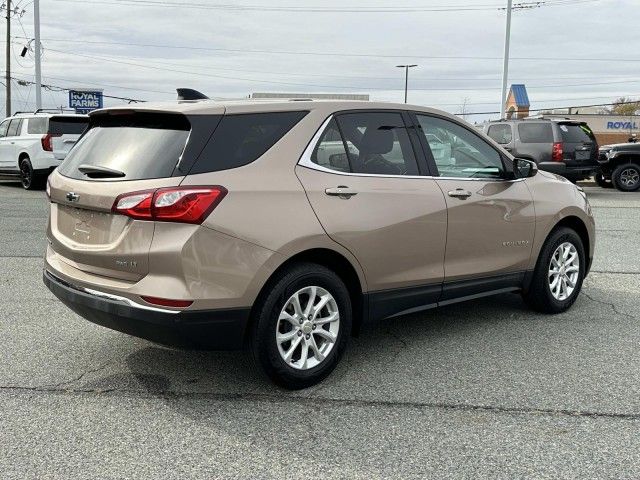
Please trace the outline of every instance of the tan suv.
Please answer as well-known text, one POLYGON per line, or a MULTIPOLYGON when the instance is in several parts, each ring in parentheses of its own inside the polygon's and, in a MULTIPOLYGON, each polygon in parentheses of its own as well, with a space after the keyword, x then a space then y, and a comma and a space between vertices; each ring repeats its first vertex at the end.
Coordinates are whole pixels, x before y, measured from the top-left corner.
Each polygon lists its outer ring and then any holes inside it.
POLYGON ((447 113, 422 107, 382 103, 317 101, 239 102, 219 103, 206 100, 105 109, 91 113, 89 128, 47 183, 51 206, 44 276, 45 284, 60 300, 89 321, 163 344, 218 349, 250 348, 257 362, 274 382, 288 388, 305 388, 327 376, 337 364, 350 336, 364 324, 487 295, 512 291, 521 292, 529 305, 542 312, 559 313, 573 305, 591 264, 594 247, 594 221, 584 192, 563 178, 538 170, 531 161, 514 159, 480 131, 447 113))

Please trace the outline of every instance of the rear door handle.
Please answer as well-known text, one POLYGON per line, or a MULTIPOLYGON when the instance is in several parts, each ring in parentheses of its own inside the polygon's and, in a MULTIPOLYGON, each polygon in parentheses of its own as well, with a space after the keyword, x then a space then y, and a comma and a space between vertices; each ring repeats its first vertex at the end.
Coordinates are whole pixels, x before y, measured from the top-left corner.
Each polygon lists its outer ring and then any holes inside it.
POLYGON ((471 196, 472 194, 470 191, 464 190, 460 188, 457 189, 452 191, 447 192, 450 197, 460 198, 461 199, 465 199, 471 196))
POLYGON ((352 196, 356 195, 358 192, 346 186, 341 185, 337 187, 325 189, 325 193, 330 196, 337 196, 344 199, 348 199, 352 196))

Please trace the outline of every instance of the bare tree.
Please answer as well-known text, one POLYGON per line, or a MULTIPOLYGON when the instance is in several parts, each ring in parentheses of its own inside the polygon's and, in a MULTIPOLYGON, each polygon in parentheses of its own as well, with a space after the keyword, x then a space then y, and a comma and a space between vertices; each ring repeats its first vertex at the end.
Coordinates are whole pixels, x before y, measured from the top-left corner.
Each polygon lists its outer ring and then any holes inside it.
POLYGON ((633 115, 640 111, 640 100, 629 98, 631 97, 621 97, 616 99, 611 106, 605 109, 606 113, 618 115, 633 115))
POLYGON ((467 115, 468 111, 467 109, 469 101, 469 97, 465 97, 461 105, 461 108, 459 116, 460 116, 465 120, 467 120, 467 115))

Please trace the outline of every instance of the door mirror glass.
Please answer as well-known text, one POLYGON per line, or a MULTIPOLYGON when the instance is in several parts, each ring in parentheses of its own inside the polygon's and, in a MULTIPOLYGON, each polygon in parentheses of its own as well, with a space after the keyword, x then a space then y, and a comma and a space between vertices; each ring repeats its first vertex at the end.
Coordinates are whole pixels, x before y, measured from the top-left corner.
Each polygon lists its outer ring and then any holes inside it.
POLYGON ((515 158, 513 161, 513 166, 514 174, 516 178, 527 178, 535 176, 537 174, 538 170, 536 163, 530 160, 519 158, 515 158))

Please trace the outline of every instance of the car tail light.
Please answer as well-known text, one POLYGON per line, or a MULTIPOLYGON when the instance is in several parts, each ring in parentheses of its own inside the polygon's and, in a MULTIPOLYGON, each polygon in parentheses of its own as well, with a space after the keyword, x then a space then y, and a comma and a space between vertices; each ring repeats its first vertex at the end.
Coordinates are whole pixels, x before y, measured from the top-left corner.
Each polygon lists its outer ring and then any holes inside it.
POLYGON ((557 162, 562 162, 563 160, 563 152, 562 143, 560 142, 555 142, 554 144, 553 142, 552 153, 552 161, 557 162))
POLYGON ((61 135, 59 134, 53 134, 49 133, 47 134, 42 136, 41 138, 41 142, 43 150, 46 151, 52 152, 53 151, 52 138, 54 137, 58 137, 61 135))
POLYGON ((226 188, 219 186, 184 186, 134 192, 121 195, 117 197, 112 208, 113 212, 128 216, 135 219, 185 223, 200 224, 213 210, 217 206, 227 193, 226 188))
POLYGON ((140 296, 144 301, 148 303, 160 306, 181 308, 185 308, 190 306, 194 302, 191 300, 178 300, 161 298, 157 297, 147 296, 140 296))

